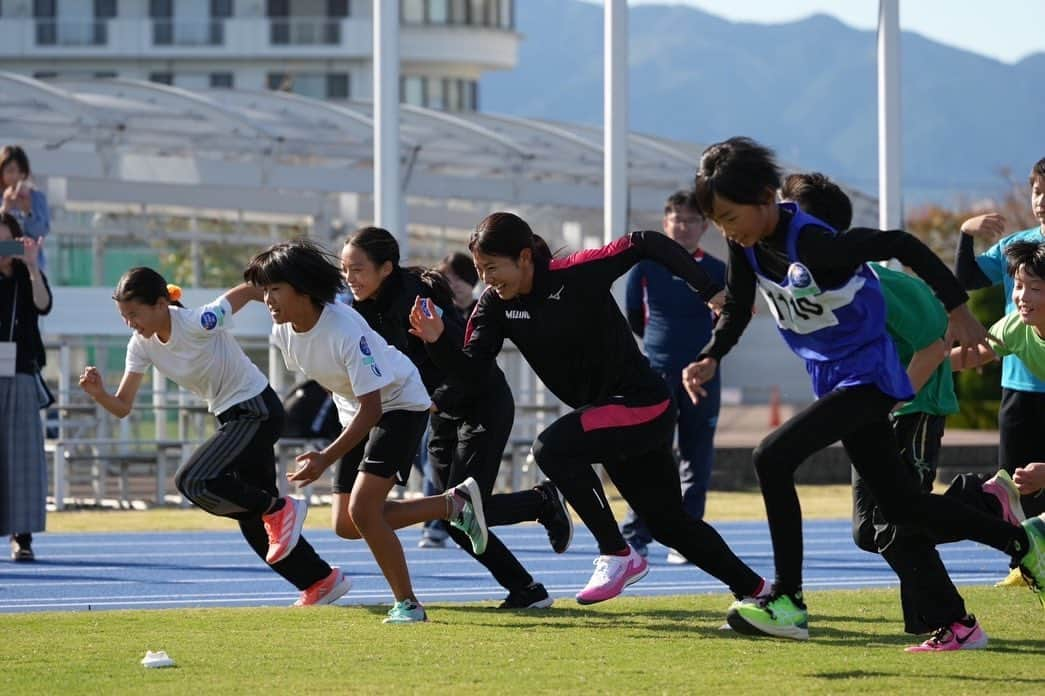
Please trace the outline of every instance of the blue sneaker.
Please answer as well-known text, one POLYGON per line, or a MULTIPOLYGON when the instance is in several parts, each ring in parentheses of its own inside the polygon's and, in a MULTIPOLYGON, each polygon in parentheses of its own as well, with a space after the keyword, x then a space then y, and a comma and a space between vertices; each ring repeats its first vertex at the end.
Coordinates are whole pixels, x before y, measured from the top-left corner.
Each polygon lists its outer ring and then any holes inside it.
POLYGON ((422 605, 414 600, 407 599, 402 601, 396 602, 382 623, 389 624, 399 624, 427 622, 427 615, 422 605))

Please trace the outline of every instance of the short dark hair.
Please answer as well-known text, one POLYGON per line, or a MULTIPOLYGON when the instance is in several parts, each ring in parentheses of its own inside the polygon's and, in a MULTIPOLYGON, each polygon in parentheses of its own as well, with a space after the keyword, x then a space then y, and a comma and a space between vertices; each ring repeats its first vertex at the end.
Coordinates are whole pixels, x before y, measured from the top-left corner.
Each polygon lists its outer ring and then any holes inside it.
POLYGON ((155 306, 161 298, 166 299, 170 304, 180 307, 184 306, 178 301, 173 300, 170 296, 167 282, 160 273, 149 267, 137 267, 127 270, 120 279, 111 298, 118 302, 137 302, 150 306, 155 306))
POLYGON ((839 232, 851 227, 853 211, 851 200, 845 192, 827 176, 819 172, 789 174, 784 180, 781 189, 781 198, 796 202, 801 209, 826 223, 839 232))
POLYGON ((1029 183, 1033 185, 1035 177, 1045 178, 1045 158, 1038 160, 1032 168, 1029 178, 1029 183))
POLYGON ((32 175, 28 158, 24 151, 20 146, 14 145, 6 145, 0 152, 0 172, 11 162, 16 163, 19 168, 27 177, 32 175))
POLYGON ((664 208, 664 214, 667 215, 679 209, 688 208, 696 211, 703 217, 700 206, 698 204, 693 191, 683 190, 679 190, 669 196, 666 201, 664 208))
POLYGON ((1008 245, 1005 249, 1005 254, 1008 265, 1008 274, 1013 277, 1022 269, 1038 278, 1045 280, 1045 244, 1031 241, 1017 241, 1008 245))
POLYGON ((391 262, 393 268, 398 268, 400 259, 400 248, 394 236, 384 228, 369 226, 358 229, 347 238, 345 244, 354 246, 362 250, 375 266, 380 266, 387 262, 391 262))
POLYGON ((449 272, 473 287, 478 283, 479 278, 472 258, 461 252, 454 252, 445 256, 441 261, 438 267, 439 272, 445 274, 449 272))
POLYGON ((13 215, 7 212, 0 213, 0 224, 9 228, 13 239, 17 239, 23 237, 23 231, 19 222, 13 215))
POLYGON ((772 150, 747 137, 735 137, 709 146, 702 155, 695 181, 695 197, 702 215, 712 217, 715 194, 738 204, 755 205, 763 202, 767 189, 775 192, 780 186, 781 175, 772 150))
POLYGON ((312 240, 298 239, 276 244, 254 256, 244 271, 244 280, 257 287, 279 283, 286 283, 299 293, 308 295, 317 309, 335 301, 336 295, 345 288, 338 262, 332 254, 312 240))

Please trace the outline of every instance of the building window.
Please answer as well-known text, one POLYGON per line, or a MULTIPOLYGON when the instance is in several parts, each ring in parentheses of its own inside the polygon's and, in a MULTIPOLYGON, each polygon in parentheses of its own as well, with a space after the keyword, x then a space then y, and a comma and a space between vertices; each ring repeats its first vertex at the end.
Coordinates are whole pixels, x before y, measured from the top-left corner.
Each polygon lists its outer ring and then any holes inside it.
POLYGON ((446 109, 449 111, 462 111, 462 80, 456 79, 445 80, 446 100, 446 109))
POLYGON ((406 24, 421 24, 425 23, 425 0, 401 0, 400 8, 401 18, 401 23, 406 24))
POLYGON ((505 29, 514 29, 514 0, 400 0, 400 22, 405 25, 417 25, 421 24, 444 25, 448 24, 457 25, 481 26, 505 29))
POLYGON ((348 99, 349 95, 349 75, 346 73, 331 73, 326 76, 326 99, 341 100, 348 99))
POLYGON ((425 106, 437 110, 446 110, 446 79, 430 78, 426 80, 427 91, 426 92, 425 106))
POLYGON ((230 89, 234 87, 234 78, 233 73, 227 72, 220 72, 218 73, 211 73, 209 77, 209 83, 211 88, 228 88, 230 89))
POLYGON ((401 80, 401 102, 407 104, 415 106, 425 106, 426 78, 417 76, 404 76, 401 80))
POLYGON ((158 46, 175 45, 222 45, 224 41, 225 20, 233 14, 231 0, 182 0, 176 3, 172 0, 149 0, 149 15, 152 21, 153 44, 158 46))
POLYGON ((451 24, 468 24, 470 21, 470 4, 469 0, 450 0, 450 18, 449 20, 451 24))
POLYGON ((107 44, 108 20, 116 16, 116 0, 94 0, 90 3, 86 0, 33 0, 33 11, 36 45, 84 46, 88 45, 99 46, 107 44))
POLYGON ((350 93, 350 82, 348 73, 269 73, 267 77, 267 85, 270 90, 290 92, 311 98, 343 100, 348 98, 350 93))
POLYGON ((325 4, 320 0, 267 0, 266 12, 270 25, 270 45, 338 45, 341 41, 341 21, 352 13, 348 0, 326 0, 325 4), (316 6, 323 6, 325 11, 317 9, 316 6))
POLYGON ((172 72, 151 72, 148 77, 148 81, 166 85, 172 85, 174 81, 174 76, 172 72))
POLYGON ((427 10, 428 14, 427 21, 432 24, 447 24, 449 21, 449 0, 428 0, 427 10))

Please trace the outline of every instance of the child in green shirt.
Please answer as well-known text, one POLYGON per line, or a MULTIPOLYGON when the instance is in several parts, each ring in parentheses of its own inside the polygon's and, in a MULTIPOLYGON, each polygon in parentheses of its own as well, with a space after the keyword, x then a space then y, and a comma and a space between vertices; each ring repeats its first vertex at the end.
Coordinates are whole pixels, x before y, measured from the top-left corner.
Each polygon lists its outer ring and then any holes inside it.
MULTIPOLYGON (((988 335, 994 348, 990 350, 981 347, 975 356, 956 349, 951 352, 951 363, 954 370, 969 369, 1008 355, 1016 355, 1034 376, 1045 380, 1045 244, 1032 241, 1016 241, 1008 245, 1005 250, 1009 274, 1013 279, 1012 299, 1016 309, 999 320, 989 328, 988 335)), ((1045 463, 1035 462, 1016 469, 1013 476, 1019 491, 1025 495, 1037 492, 1040 496, 1045 488, 1045 463)))

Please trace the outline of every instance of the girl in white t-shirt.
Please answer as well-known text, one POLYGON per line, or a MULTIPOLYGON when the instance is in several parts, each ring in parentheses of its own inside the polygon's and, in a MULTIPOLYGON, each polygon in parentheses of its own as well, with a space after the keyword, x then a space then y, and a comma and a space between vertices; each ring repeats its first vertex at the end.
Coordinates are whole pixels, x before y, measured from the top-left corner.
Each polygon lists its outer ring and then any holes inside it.
POLYGON ((242 284, 208 305, 190 311, 180 304, 181 289, 170 285, 153 269, 140 267, 129 270, 120 280, 113 297, 126 324, 135 331, 128 344, 125 372, 115 395, 106 392, 98 369, 88 365, 78 382, 85 392, 112 414, 122 419, 131 412, 144 375, 150 366, 204 400, 221 425, 174 474, 179 491, 200 508, 212 514, 236 519, 247 542, 274 570, 302 591, 296 606, 332 603, 350 589, 350 582, 338 568, 329 566, 300 534, 307 510, 305 500, 277 494, 273 445, 282 433, 284 414, 282 405, 263 375, 225 328, 227 320, 258 292, 252 286, 242 284))
POLYGON ((427 423, 431 401, 414 364, 377 334, 355 310, 334 300, 344 287, 337 259, 307 239, 277 244, 254 257, 243 274, 246 281, 263 291, 264 300, 274 320, 273 343, 279 347, 289 370, 299 371, 331 392, 344 430, 327 448, 298 455, 299 469, 287 478, 302 485, 315 481, 328 468, 338 462, 335 476, 333 526, 339 537, 365 539, 397 600, 385 623, 406 623, 426 620, 426 614, 413 591, 402 547, 395 529, 436 519, 450 519, 469 536, 477 556, 485 552, 487 533, 479 487, 471 477, 445 494, 406 501, 386 500, 394 483, 405 484, 427 423))

